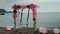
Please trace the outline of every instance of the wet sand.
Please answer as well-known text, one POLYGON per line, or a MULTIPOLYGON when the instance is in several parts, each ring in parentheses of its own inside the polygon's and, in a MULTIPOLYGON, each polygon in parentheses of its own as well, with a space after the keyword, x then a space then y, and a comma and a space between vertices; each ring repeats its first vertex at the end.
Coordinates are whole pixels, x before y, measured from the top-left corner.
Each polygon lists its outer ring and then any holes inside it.
MULTIPOLYGON (((8 30, 4 27, 0 27, 0 34, 30 34, 34 34, 34 30, 33 28, 13 28, 10 30, 8 30), (25 33, 23 33, 23 32, 24 32, 25 33), (29 33, 27 33, 27 32, 28 32, 29 33)), ((48 33, 46 34, 54 34, 52 30, 48 30, 48 33)), ((43 34, 41 33, 37 30, 35 33, 36 34, 43 34)))

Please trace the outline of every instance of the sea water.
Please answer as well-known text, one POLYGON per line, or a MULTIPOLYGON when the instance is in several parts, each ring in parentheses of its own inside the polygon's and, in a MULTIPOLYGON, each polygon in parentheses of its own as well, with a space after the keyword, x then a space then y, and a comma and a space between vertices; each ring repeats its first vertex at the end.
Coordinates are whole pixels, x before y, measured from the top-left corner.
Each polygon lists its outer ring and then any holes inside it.
MULTIPOLYGON (((60 13, 37 13, 37 25, 38 29, 40 27, 60 27, 60 13)), ((14 21, 12 15, 12 13, 7 13, 4 15, 0 15, 0 27, 11 26, 13 27, 14 25, 14 21)), ((20 25, 20 20, 21 16, 18 12, 16 20, 17 27, 21 26, 20 25)), ((27 23, 27 13, 24 13, 22 19, 22 24, 25 24, 27 23)), ((33 23, 34 23, 32 19, 32 14, 30 12, 29 21, 29 27, 33 27, 33 23)), ((24 25, 24 26, 25 26, 26 25, 24 25)))

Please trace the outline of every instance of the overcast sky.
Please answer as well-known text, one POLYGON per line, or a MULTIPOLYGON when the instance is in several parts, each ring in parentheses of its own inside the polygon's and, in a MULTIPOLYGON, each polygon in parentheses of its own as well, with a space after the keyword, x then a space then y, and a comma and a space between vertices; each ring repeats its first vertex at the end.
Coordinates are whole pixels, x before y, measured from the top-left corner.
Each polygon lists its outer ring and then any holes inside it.
POLYGON ((11 9, 12 5, 17 4, 28 4, 33 3, 40 6, 41 7, 37 8, 37 12, 60 12, 60 0, 0 0, 0 9, 2 9, 2 8, 6 10, 7 11, 12 11, 12 7, 11 9))

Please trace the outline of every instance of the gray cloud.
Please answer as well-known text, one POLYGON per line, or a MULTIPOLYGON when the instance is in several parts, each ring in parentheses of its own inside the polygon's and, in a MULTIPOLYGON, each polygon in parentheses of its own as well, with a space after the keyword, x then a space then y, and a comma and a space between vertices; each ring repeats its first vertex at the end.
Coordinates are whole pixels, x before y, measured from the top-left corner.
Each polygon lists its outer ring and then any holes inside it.
POLYGON ((2 8, 6 6, 6 0, 0 0, 0 8, 2 8))

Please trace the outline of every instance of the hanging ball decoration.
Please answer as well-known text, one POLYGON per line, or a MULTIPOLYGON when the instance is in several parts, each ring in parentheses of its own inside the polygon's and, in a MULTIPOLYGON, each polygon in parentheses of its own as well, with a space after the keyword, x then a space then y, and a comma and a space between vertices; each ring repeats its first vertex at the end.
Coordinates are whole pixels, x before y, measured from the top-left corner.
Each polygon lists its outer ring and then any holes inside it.
POLYGON ((59 33, 59 31, 60 33, 59 28, 54 28, 53 31, 55 33, 59 33))
POLYGON ((13 18, 17 18, 17 14, 14 13, 13 16, 13 18))

